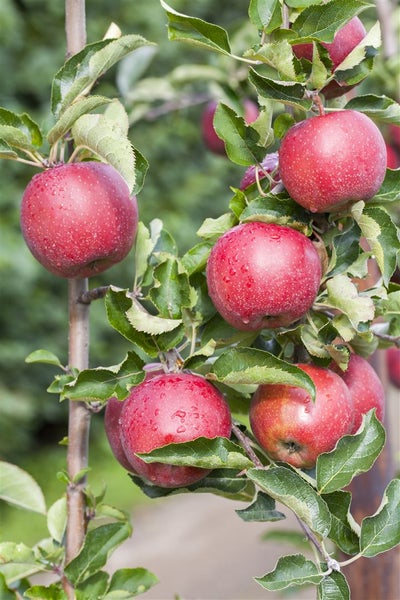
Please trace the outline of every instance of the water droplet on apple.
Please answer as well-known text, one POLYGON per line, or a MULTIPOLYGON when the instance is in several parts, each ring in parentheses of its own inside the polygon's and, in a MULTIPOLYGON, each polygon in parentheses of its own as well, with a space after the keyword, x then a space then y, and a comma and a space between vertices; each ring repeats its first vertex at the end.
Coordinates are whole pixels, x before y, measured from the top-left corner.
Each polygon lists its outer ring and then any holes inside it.
POLYGON ((178 433, 184 433, 186 431, 186 427, 184 426, 179 426, 176 431, 178 433))

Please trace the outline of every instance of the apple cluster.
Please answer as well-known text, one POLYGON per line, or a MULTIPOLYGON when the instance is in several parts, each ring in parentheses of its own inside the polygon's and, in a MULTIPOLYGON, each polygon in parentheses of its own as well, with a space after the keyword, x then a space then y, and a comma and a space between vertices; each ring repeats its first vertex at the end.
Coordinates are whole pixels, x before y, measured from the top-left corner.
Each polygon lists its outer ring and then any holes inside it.
POLYGON ((28 247, 33 255, 48 271, 62 278, 82 278, 95 276, 123 260, 131 249, 135 239, 138 221, 137 197, 130 195, 129 188, 122 176, 109 164, 92 161, 87 162, 65 163, 50 167, 34 176, 24 191, 21 207, 20 222, 23 236, 28 247))
MULTIPOLYGON (((188 486, 203 479, 211 470, 205 468, 156 462, 147 463, 137 455, 175 443, 188 442, 201 438, 230 437, 232 429, 232 418, 228 402, 220 391, 202 376, 188 372, 147 374, 145 381, 134 388, 123 402, 113 397, 107 401, 104 419, 106 434, 114 456, 125 469, 153 485, 168 488, 188 486)), ((374 408, 378 419, 383 420, 385 407, 384 389, 374 369, 366 359, 352 353, 346 372, 342 371, 334 364, 327 368, 309 364, 297 364, 313 381, 316 391, 315 402, 303 388, 282 384, 261 384, 254 393, 249 406, 249 422, 256 440, 272 460, 285 462, 301 469, 312 469, 321 453, 331 451, 342 436, 356 433, 362 422, 362 415, 374 408)))

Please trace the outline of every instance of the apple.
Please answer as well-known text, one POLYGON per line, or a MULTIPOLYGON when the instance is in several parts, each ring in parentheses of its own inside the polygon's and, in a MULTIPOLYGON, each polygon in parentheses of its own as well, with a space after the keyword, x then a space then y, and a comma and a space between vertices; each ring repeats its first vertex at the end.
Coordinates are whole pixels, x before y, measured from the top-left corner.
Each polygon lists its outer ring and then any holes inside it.
POLYGON ((391 169, 397 169, 400 165, 400 158, 397 153, 394 147, 386 143, 387 159, 387 167, 391 169))
MULTIPOLYGON (((332 42, 328 43, 321 42, 326 49, 332 62, 332 74, 336 69, 357 45, 363 40, 367 33, 365 28, 359 17, 353 17, 349 22, 337 31, 332 42)), ((346 93, 352 89, 355 85, 348 85, 344 82, 339 82, 334 80, 329 83, 321 90, 326 99, 338 97, 346 93)), ((313 43, 305 43, 303 44, 297 44, 293 45, 293 51, 297 58, 304 58, 312 62, 313 54, 313 43)))
POLYGON ((152 484, 167 488, 187 486, 205 477, 211 470, 197 467, 172 465, 160 463, 146 463, 135 454, 140 453, 147 453, 171 443, 187 442, 200 438, 230 437, 232 424, 230 410, 224 396, 210 383, 201 376, 186 372, 157 375, 136 386, 124 402, 119 421, 120 437, 125 455, 137 474, 152 484))
POLYGON ((367 201, 373 197, 380 188, 386 173, 387 156, 384 138, 375 123, 364 114, 351 110, 341 110, 304 120, 291 127, 283 138, 279 152, 279 168, 282 182, 290 195, 297 203, 312 212, 332 212, 345 209, 351 204, 360 200, 367 201))
MULTIPOLYGON (((202 114, 201 123, 201 128, 203 140, 206 147, 212 152, 219 155, 226 156, 225 143, 217 134, 214 128, 213 122, 215 113, 219 102, 213 100, 207 104, 202 114)), ((243 103, 244 119, 247 124, 254 122, 257 118, 259 114, 259 110, 257 104, 250 99, 246 98, 243 103)))
POLYGON ((391 347, 386 350, 386 360, 388 376, 391 383, 396 387, 400 389, 400 348, 395 347, 391 347))
POLYGON ((111 397, 107 402, 104 415, 104 426, 106 435, 111 449, 115 457, 124 469, 130 472, 134 472, 134 468, 128 460, 127 458, 121 442, 119 421, 124 401, 121 401, 114 397, 111 397))
POLYGON ((365 413, 374 408, 376 409, 376 415, 379 420, 383 422, 385 410, 385 392, 382 383, 372 365, 364 358, 356 354, 351 354, 346 371, 342 371, 336 363, 332 363, 330 367, 333 371, 340 375, 348 387, 353 400, 355 413, 352 433, 355 433, 359 428, 362 422, 362 418, 365 413))
POLYGON ((388 130, 389 138, 390 140, 397 149, 400 150, 400 126, 392 123, 388 125, 388 130))
POLYGON ((129 252, 135 239, 138 220, 138 211, 136 197, 131 197, 125 180, 111 165, 93 161, 57 165, 34 175, 24 191, 21 208, 20 220, 22 233, 28 247, 35 258, 50 272, 63 278, 82 278, 97 275, 122 260, 129 252))
POLYGON ((273 223, 247 222, 234 227, 221 236, 212 248, 207 264, 206 275, 209 295, 216 309, 227 322, 239 330, 247 331, 287 326, 299 319, 310 309, 318 293, 321 277, 321 261, 313 243, 303 234, 291 228, 273 223))
POLYGON ((281 384, 264 384, 259 386, 252 397, 249 411, 250 425, 254 435, 260 445, 274 461, 286 462, 298 468, 310 469, 315 466, 317 458, 321 453, 331 451, 341 437, 352 432, 354 416, 354 407, 349 389, 341 377, 329 369, 309 364, 300 363, 296 365, 311 377, 316 389, 315 403, 303 388, 281 384))
POLYGON ((243 176, 239 186, 241 190, 245 189, 256 182, 256 171, 258 168, 258 177, 260 181, 267 176, 266 173, 271 174, 274 182, 277 182, 279 179, 279 174, 277 173, 279 162, 279 156, 277 152, 272 153, 268 153, 264 158, 261 163, 262 170, 257 166, 253 165, 247 168, 243 176))

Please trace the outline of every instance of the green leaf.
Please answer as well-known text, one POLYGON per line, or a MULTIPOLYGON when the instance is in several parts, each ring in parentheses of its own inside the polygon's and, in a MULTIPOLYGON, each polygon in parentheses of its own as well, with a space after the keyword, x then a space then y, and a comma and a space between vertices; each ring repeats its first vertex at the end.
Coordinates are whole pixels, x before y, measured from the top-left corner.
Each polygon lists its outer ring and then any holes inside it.
POLYGON ((354 329, 357 329, 360 323, 371 321, 374 317, 374 305, 373 301, 370 297, 360 295, 356 286, 346 275, 339 274, 326 281, 327 298, 321 301, 321 304, 338 310, 346 316, 354 329))
POLYGON ((47 587, 40 585, 34 585, 24 592, 24 597, 33 599, 42 600, 67 600, 67 597, 65 593, 61 588, 61 584, 51 584, 47 587))
POLYGON ((67 520, 67 506, 66 499, 67 498, 63 497, 54 502, 52 506, 49 508, 47 516, 47 524, 48 530, 53 539, 60 544, 62 544, 64 536, 66 530, 67 520))
POLYGON ((5 140, 0 138, 0 158, 5 159, 14 159, 18 158, 18 155, 5 140))
POLYGON ((250 69, 249 76, 249 82, 253 85, 260 96, 267 99, 277 101, 289 106, 302 109, 307 111, 311 109, 312 103, 310 99, 304 98, 305 88, 301 83, 297 83, 278 81, 262 76, 252 69, 250 69))
POLYGON ((28 355, 25 359, 25 363, 38 363, 51 364, 63 368, 63 366, 57 356, 51 352, 43 349, 39 349, 34 351, 28 355))
POLYGON ((226 152, 231 161, 239 165, 248 166, 262 160, 265 155, 265 148, 260 145, 260 137, 257 131, 250 125, 246 125, 244 118, 240 116, 231 108, 223 103, 219 103, 215 112, 213 123, 216 132, 220 138, 224 140, 225 144, 226 152))
POLYGON ((87 98, 81 98, 73 104, 67 108, 60 118, 47 134, 47 139, 50 144, 54 144, 55 143, 69 132, 74 123, 82 116, 103 105, 111 101, 110 99, 100 96, 91 96, 87 98))
POLYGON ((328 535, 331 527, 331 519, 329 510, 326 503, 304 479, 287 467, 280 466, 263 469, 252 468, 247 471, 247 476, 257 485, 269 495, 289 508, 302 520, 307 524, 312 531, 323 538, 328 535))
MULTIPOLYGON (((154 248, 155 242, 151 237, 149 229, 139 220, 135 243, 135 277, 136 285, 139 285, 147 270, 149 265, 149 259, 154 248)), ((162 226, 161 221, 159 226, 162 226)))
POLYGON ((380 189, 374 197, 374 201, 380 204, 388 202, 400 202, 400 169, 394 170, 387 169, 385 177, 380 189))
POLYGON ((379 48, 381 44, 381 35, 379 22, 376 22, 371 28, 366 35, 353 49, 335 69, 335 73, 341 71, 347 71, 359 65, 365 58, 367 49, 374 48, 379 48))
POLYGON ((306 235, 311 232, 309 212, 305 210, 291 199, 282 194, 268 194, 265 196, 256 198, 249 203, 240 215, 240 222, 257 221, 268 223, 277 223, 281 225, 286 225, 298 230, 306 235))
POLYGON ((344 575, 338 571, 334 571, 328 575, 324 577, 318 586, 318 593, 317 600, 350 600, 350 589, 344 575))
POLYGON ((76 379, 72 382, 67 384, 61 394, 61 400, 65 399, 83 401, 104 401, 108 399, 112 396, 116 396, 120 399, 124 399, 127 395, 131 387, 137 385, 143 381, 145 376, 143 369, 144 362, 134 351, 129 351, 124 361, 115 366, 107 368, 100 367, 92 369, 87 369, 80 371, 76 379))
POLYGON ((46 570, 46 566, 41 562, 37 561, 34 553, 32 549, 22 543, 4 542, 0 544, 0 572, 5 579, 8 586, 24 578, 39 572, 46 570))
POLYGON ((87 533, 83 547, 79 553, 65 568, 65 574, 74 585, 78 585, 101 569, 106 564, 109 554, 113 552, 120 544, 130 536, 132 532, 129 522, 119 522, 103 525, 91 530, 87 533))
POLYGON ((17 595, 17 593, 8 588, 4 575, 0 572, 0 598, 3 600, 18 600, 17 595))
POLYGON ((123 57, 140 48, 152 44, 139 35, 124 35, 117 39, 105 39, 88 45, 81 51, 71 57, 56 74, 52 86, 51 105, 53 114, 58 118, 79 97, 87 94, 92 85, 116 63, 123 57))
POLYGON ((73 124, 72 133, 76 146, 83 146, 89 149, 106 162, 112 165, 121 175, 125 180, 131 192, 135 184, 135 154, 131 143, 121 127, 113 120, 103 115, 97 114, 84 114, 73 124))
POLYGON ((372 5, 366 2, 361 2, 358 0, 346 0, 346 3, 341 0, 332 0, 317 6, 311 6, 306 8, 301 12, 293 25, 293 29, 298 34, 299 38, 315 39, 321 42, 332 42, 336 31, 340 28, 353 17, 372 5))
POLYGON ((320 493, 330 493, 345 487, 357 475, 370 469, 382 450, 385 442, 385 431, 382 425, 375 415, 375 411, 371 409, 363 418, 363 424, 360 432, 353 435, 346 435, 339 440, 334 450, 320 455, 317 460, 316 469, 317 486, 320 493))
POLYGON ((238 223, 235 215, 231 212, 224 214, 217 218, 206 218, 196 233, 200 237, 208 241, 214 241, 224 233, 238 223))
POLYGON ((108 587, 109 574, 103 571, 99 571, 90 577, 86 579, 83 583, 76 587, 76 600, 91 600, 95 598, 101 598, 103 599, 108 587))
POLYGON ((389 214, 383 207, 375 205, 366 205, 362 214, 357 213, 357 206, 354 207, 353 213, 363 235, 370 245, 375 258, 383 277, 385 285, 387 286, 396 267, 397 254, 400 249, 399 233, 389 214))
POLYGON ((177 328, 182 323, 182 319, 170 318, 165 318, 149 314, 138 301, 133 301, 131 307, 126 312, 126 316, 129 322, 137 331, 153 335, 157 335, 171 331, 177 328))
POLYGON ((385 123, 391 123, 400 125, 400 106, 398 102, 384 95, 365 94, 365 95, 356 96, 347 102, 344 108, 362 112, 372 119, 385 123))
POLYGON ((14 146, 21 149, 32 150, 42 145, 42 134, 38 125, 26 113, 18 114, 0 107, 0 138, 5 146, 3 150, 7 150, 7 146, 14 146))
POLYGON ((164 260, 154 269, 153 273, 154 285, 149 294, 151 300, 158 310, 161 316, 166 318, 179 320, 182 316, 182 309, 191 307, 192 301, 191 288, 189 284, 188 276, 183 267, 182 263, 174 256, 166 255, 164 260))
MULTIPOLYGON (((281 9, 280 5, 279 0, 250 0, 249 9, 249 17, 251 22, 259 29, 268 28, 268 25, 275 21, 275 16, 277 13, 281 13, 281 9)), ((276 25, 279 27, 280 22, 276 25)))
POLYGON ((359 534, 360 528, 353 518, 350 511, 351 497, 351 492, 341 490, 323 495, 323 498, 327 504, 331 514, 331 529, 328 537, 345 553, 349 555, 357 554, 359 550, 359 534))
POLYGON ((0 498, 8 503, 30 511, 42 514, 46 514, 46 507, 44 497, 41 489, 31 475, 17 466, 7 462, 0 461, 0 498))
POLYGON ((390 482, 385 491, 381 504, 376 513, 372 516, 364 519, 361 526, 360 549, 363 556, 368 557, 373 557, 394 547, 400 543, 400 479, 395 479, 390 482))
POLYGON ((158 462, 182 466, 192 466, 201 468, 212 469, 222 468, 226 469, 233 468, 241 470, 251 467, 253 463, 250 460, 243 449, 238 445, 224 437, 218 437, 210 439, 201 437, 189 442, 169 444, 154 450, 150 453, 144 454, 138 454, 146 463, 158 462))
POLYGON ((127 599, 145 592, 158 582, 158 580, 156 576, 145 568, 124 568, 115 571, 111 579, 110 585, 107 593, 104 597, 104 600, 120 600, 127 599))
POLYGON ((269 591, 280 591, 293 586, 299 586, 307 584, 311 584, 318 585, 324 577, 318 570, 317 566, 311 561, 307 559, 301 554, 297 554, 280 557, 276 565, 274 570, 261 577, 254 578, 260 585, 269 591))
POLYGON ((257 522, 278 521, 286 518, 285 514, 275 509, 276 505, 275 500, 263 492, 259 492, 255 501, 249 506, 244 509, 239 509, 235 511, 243 521, 253 522, 257 522))
POLYGON ((280 79, 293 82, 297 79, 296 73, 293 62, 293 54, 291 44, 285 39, 269 43, 267 43, 256 49, 249 50, 245 55, 246 57, 266 64, 276 70, 280 79))
POLYGON ((230 55, 231 51, 227 32, 222 28, 214 24, 178 12, 171 8, 164 0, 160 0, 162 6, 166 12, 168 17, 168 36, 170 40, 179 41, 183 41, 215 51, 230 55))
POLYGON ((191 248, 183 255, 182 259, 182 263, 186 270, 189 275, 196 273, 203 270, 206 266, 209 254, 212 247, 212 242, 204 241, 197 244, 191 248))
POLYGON ((147 483, 138 477, 130 475, 131 479, 141 490, 145 494, 151 498, 159 498, 177 494, 190 492, 193 493, 211 493, 226 498, 238 501, 250 501, 255 495, 254 484, 245 477, 238 476, 238 469, 215 469, 199 481, 185 488, 178 488, 174 489, 155 486, 147 483))
POLYGON ((257 384, 278 383, 296 386, 304 388, 310 395, 313 399, 315 396, 315 388, 313 382, 306 373, 297 367, 284 361, 265 351, 252 348, 230 348, 221 354, 214 363, 207 378, 211 380, 216 380, 228 384, 257 384))

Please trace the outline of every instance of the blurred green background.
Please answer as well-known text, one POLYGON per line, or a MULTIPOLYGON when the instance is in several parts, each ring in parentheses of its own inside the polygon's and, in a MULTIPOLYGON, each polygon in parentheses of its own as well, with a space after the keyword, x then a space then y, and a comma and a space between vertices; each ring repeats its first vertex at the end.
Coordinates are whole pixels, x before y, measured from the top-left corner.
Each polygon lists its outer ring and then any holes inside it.
MULTIPOLYGON (((236 100, 251 94, 246 81, 246 71, 219 55, 168 41, 165 15, 158 0, 86 0, 88 43, 101 39, 112 21, 125 33, 137 33, 158 44, 156 54, 142 57, 143 72, 138 80, 137 63, 127 60, 116 67, 99 83, 98 93, 121 98, 129 111, 132 121, 131 140, 151 164, 144 186, 138 197, 141 220, 147 225, 154 217, 161 218, 182 252, 196 242, 196 231, 206 216, 217 216, 224 212, 232 195, 230 186, 238 186, 244 170, 222 157, 211 154, 203 144, 200 126, 201 113, 208 98, 215 96, 236 100), (195 65, 214 69, 215 77, 199 78, 195 65)), ((0 459, 15 463, 29 471, 45 489, 49 504, 63 493, 63 487, 54 474, 65 467, 65 447, 57 445, 67 431, 67 405, 45 391, 56 373, 52 367, 25 363, 25 357, 34 350, 44 348, 53 352, 66 364, 68 347, 67 282, 50 275, 35 261, 25 246, 19 227, 20 200, 25 186, 35 172, 34 168, 2 159, 0 163, 0 241, 0 459)), ((64 0, 0 0, 0 106, 19 113, 28 112, 45 130, 50 122, 50 95, 52 78, 65 61, 64 0)), ((108 501, 126 509, 144 497, 129 481, 123 470, 113 459, 104 436, 100 414, 93 417, 90 462, 94 470, 89 482, 99 488, 108 481, 108 501)), ((248 2, 241 0, 174 0, 174 9, 220 24, 230 32, 232 46, 238 50, 257 34, 247 23, 248 2)), ((108 326, 102 301, 96 301, 91 307, 91 366, 109 365, 121 362, 128 344, 108 326)), ((6 507, 3 502, 0 506, 0 538, 34 542, 45 521, 6 507)), ((112 283, 121 287, 130 287, 133 280, 133 259, 131 254, 122 263, 90 281, 91 288, 112 283)), ((377 86, 375 93, 394 95, 390 78, 385 77, 386 62, 382 58, 367 86, 377 86)), ((377 19, 373 9, 362 14, 365 25, 377 19)))

